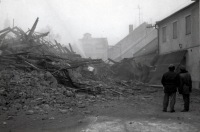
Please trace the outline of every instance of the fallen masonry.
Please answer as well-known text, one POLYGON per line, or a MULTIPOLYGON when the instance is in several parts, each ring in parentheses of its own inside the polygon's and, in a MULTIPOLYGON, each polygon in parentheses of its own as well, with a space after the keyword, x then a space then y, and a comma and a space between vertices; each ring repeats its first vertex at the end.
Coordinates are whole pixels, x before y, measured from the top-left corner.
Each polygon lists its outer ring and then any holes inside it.
MULTIPOLYGON (((93 104, 98 100, 105 101, 114 97, 118 97, 119 98, 128 94, 133 94, 133 90, 138 90, 137 85, 144 85, 140 82, 135 80, 124 81, 120 79, 112 79, 115 72, 111 69, 110 65, 104 62, 100 59, 95 59, 83 58, 74 52, 70 44, 69 43, 70 50, 65 46, 63 46, 55 40, 55 43, 44 40, 48 33, 36 33, 35 30, 39 19, 38 17, 30 30, 26 32, 17 27, 4 29, 5 30, 0 31, 0 101, 0 107, 1 111, 8 111, 8 116, 7 120, 11 120, 16 115, 19 110, 25 110, 27 115, 40 114, 46 114, 50 111, 57 111, 60 113, 65 114, 73 111, 74 107, 82 109, 91 104, 93 104), (11 32, 14 34, 14 37, 8 37, 7 34, 11 32), (87 67, 92 66, 95 69, 91 71, 87 67)), ((90 111, 84 111, 84 113, 90 113, 90 111)))
MULTIPOLYGON (((57 111, 64 114, 65 113, 72 112, 74 107, 80 108, 84 108, 91 104, 93 104, 98 100, 105 101, 108 99, 115 97, 120 97, 133 94, 133 90, 137 91, 136 84, 129 82, 119 84, 119 80, 108 79, 106 83, 102 81, 98 80, 95 81, 90 79, 84 78, 83 76, 76 78, 79 82, 73 84, 79 84, 76 88, 72 88, 68 86, 58 83, 56 78, 49 72, 39 71, 34 70, 29 72, 17 69, 5 69, 0 72, 0 85, 1 83, 0 90, 0 106, 1 110, 5 111, 12 110, 16 111, 21 110, 25 110, 27 115, 40 114, 44 114, 50 111, 57 111)), ((16 114, 11 114, 12 116, 16 114)))

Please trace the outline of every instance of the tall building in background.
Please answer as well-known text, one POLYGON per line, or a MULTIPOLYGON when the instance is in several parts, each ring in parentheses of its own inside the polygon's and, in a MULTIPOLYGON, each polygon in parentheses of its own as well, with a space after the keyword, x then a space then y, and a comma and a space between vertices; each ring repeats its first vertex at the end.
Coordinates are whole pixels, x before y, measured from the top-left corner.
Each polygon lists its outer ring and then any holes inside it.
POLYGON ((81 46, 86 58, 90 58, 89 57, 93 59, 100 59, 104 60, 104 61, 108 59, 108 53, 107 55, 108 47, 108 43, 107 38, 92 38, 91 34, 89 33, 85 33, 82 39, 79 39, 79 43, 81 46))

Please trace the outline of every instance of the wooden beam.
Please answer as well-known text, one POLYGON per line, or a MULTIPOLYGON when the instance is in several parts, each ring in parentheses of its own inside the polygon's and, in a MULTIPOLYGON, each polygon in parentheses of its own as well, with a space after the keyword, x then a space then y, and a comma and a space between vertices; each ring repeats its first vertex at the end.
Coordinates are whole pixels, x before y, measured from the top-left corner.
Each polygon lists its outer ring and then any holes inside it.
POLYGON ((29 40, 32 35, 37 25, 39 18, 37 18, 29 33, 28 36, 28 38, 29 40))

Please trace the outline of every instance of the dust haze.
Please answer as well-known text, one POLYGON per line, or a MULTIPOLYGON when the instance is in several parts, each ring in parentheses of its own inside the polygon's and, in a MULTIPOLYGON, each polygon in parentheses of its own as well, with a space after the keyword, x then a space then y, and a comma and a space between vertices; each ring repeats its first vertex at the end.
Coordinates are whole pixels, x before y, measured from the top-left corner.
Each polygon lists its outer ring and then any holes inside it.
POLYGON ((60 42, 65 45, 69 43, 76 44, 78 39, 82 38, 84 33, 91 33, 93 37, 97 37, 98 38, 103 37, 108 39, 108 45, 114 45, 128 34, 128 25, 133 23, 133 29, 140 25, 142 22, 146 22, 154 24, 156 22, 177 10, 192 2, 189 0, 148 0, 83 0, 58 0, 60 1, 52 0, 1 0, 0 5, 0 30, 5 29, 5 20, 8 19, 10 27, 14 26, 13 25, 13 18, 14 20, 14 25, 20 27, 25 31, 32 26, 37 17, 39 17, 39 22, 36 31, 40 31, 47 27, 51 27, 53 34, 60 36, 60 42))

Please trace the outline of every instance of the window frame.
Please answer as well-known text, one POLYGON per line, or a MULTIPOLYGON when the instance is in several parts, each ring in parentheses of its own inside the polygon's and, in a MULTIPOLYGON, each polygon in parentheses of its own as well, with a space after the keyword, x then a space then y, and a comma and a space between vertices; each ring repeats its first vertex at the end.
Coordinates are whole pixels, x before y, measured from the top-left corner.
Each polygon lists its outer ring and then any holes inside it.
POLYGON ((173 22, 172 21, 172 26, 173 30, 172 28, 173 33, 172 36, 173 34, 173 39, 177 39, 178 37, 178 21, 177 20, 173 22), (175 24, 176 22, 176 29, 175 27, 174 23, 175 24))
POLYGON ((185 35, 188 35, 192 33, 192 18, 191 18, 191 14, 190 15, 188 15, 185 17, 185 35), (190 19, 187 19, 190 18, 190 19), (188 20, 190 20, 188 21, 188 20), (188 23, 188 22, 190 22, 188 23), (189 26, 189 27, 188 26, 189 26))
POLYGON ((162 42, 164 43, 164 42, 166 42, 166 26, 164 26, 162 27, 162 42), (165 29, 165 30, 164 30, 165 29), (164 32, 165 31, 165 32, 164 32))

